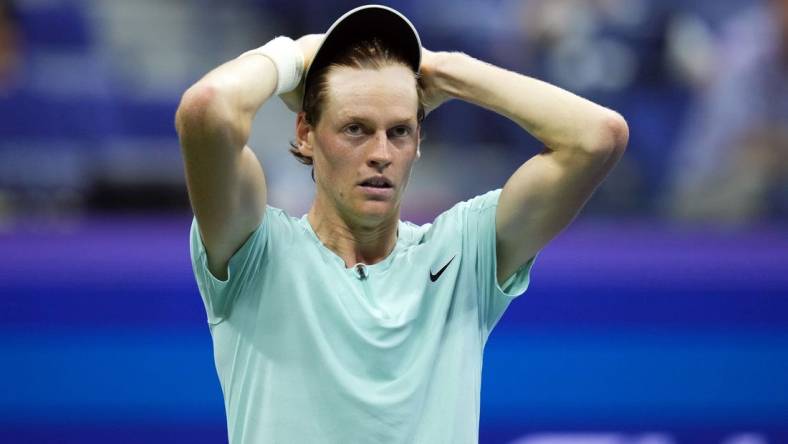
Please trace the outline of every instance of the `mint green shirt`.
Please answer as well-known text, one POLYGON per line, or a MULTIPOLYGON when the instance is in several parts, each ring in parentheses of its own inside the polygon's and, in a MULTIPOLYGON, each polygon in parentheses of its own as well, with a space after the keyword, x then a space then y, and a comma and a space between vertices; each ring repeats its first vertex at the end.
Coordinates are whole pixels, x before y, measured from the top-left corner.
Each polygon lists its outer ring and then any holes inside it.
POLYGON ((511 301, 527 289, 532 260, 499 287, 496 277, 495 215, 500 189, 458 204, 435 219, 434 223, 419 226, 400 220, 396 247, 383 262, 346 268, 342 259, 319 242, 306 217, 292 218, 279 209, 267 206, 262 223, 229 261, 227 281, 218 280, 208 271, 206 255, 195 219, 191 228, 191 253, 193 269, 206 311, 214 348, 216 366, 224 397, 230 443, 409 443, 478 443, 478 436, 483 348, 489 335, 511 301))

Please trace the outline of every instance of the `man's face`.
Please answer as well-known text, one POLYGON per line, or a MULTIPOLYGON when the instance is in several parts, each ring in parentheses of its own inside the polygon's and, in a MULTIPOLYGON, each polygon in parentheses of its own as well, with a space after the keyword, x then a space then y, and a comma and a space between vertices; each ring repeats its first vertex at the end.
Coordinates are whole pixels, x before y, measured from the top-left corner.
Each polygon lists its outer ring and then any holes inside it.
POLYGON ((314 164, 318 198, 337 209, 340 214, 360 224, 371 225, 391 217, 397 217, 403 193, 408 182, 413 163, 419 157, 419 128, 417 120, 418 97, 413 73, 405 66, 395 65, 378 70, 364 70, 345 67, 333 69, 328 76, 329 93, 319 122, 313 131, 309 131, 307 138, 314 164))

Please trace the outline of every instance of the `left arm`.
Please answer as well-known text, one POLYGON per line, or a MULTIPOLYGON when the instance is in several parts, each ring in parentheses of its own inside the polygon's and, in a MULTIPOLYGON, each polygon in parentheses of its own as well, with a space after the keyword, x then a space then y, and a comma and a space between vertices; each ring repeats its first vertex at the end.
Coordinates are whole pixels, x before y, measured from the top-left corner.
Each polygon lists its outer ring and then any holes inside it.
POLYGON ((617 113, 550 84, 488 64, 461 53, 437 53, 424 49, 421 69, 427 109, 435 108, 447 98, 457 98, 491 110, 514 121, 545 145, 544 150, 524 163, 507 181, 502 191, 496 213, 497 279, 502 283, 569 224, 623 154, 628 140, 628 128, 624 119, 617 113))

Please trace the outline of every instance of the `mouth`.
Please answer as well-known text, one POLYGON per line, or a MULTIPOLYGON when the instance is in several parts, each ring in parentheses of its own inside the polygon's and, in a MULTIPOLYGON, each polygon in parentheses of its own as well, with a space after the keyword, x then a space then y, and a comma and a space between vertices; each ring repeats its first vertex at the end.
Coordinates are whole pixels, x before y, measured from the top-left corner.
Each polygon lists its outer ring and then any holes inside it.
POLYGON ((389 189, 394 187, 390 180, 383 176, 375 176, 366 179, 359 183, 358 185, 366 188, 381 189, 389 189))
POLYGON ((370 199, 375 200, 390 200, 393 196, 393 191, 394 187, 391 181, 383 176, 374 176, 361 181, 358 185, 366 196, 370 199))

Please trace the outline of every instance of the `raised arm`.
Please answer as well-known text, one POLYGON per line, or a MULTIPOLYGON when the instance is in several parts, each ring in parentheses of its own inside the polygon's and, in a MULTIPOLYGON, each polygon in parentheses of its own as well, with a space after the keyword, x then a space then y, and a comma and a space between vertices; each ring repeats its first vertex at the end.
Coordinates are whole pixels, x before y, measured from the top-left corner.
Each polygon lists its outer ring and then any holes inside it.
POLYGON ((461 53, 436 53, 425 50, 422 68, 428 99, 433 107, 449 97, 458 98, 491 110, 514 121, 544 144, 544 150, 524 163, 507 181, 501 194, 496 214, 498 279, 501 283, 536 254, 541 248, 569 224, 623 154, 628 140, 628 128, 624 119, 617 113, 550 84, 485 63, 461 53))
MULTIPOLYGON (((187 90, 184 94, 176 114, 176 127, 180 140, 190 201, 208 254, 209 269, 217 277, 225 280, 228 261, 261 222, 266 204, 266 185, 262 167, 251 149, 246 145, 254 117, 259 108, 273 95, 277 85, 277 70, 272 60, 263 55, 248 55, 230 61, 214 69, 187 90)), ((316 47, 314 36, 304 36, 297 43, 304 54, 305 64, 311 48, 316 47)))

